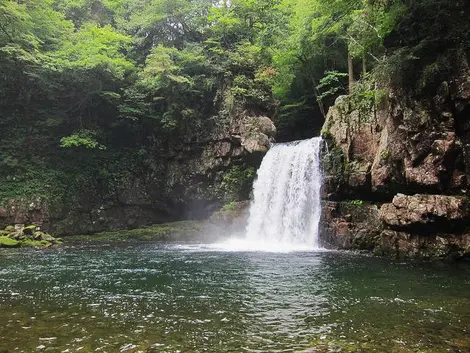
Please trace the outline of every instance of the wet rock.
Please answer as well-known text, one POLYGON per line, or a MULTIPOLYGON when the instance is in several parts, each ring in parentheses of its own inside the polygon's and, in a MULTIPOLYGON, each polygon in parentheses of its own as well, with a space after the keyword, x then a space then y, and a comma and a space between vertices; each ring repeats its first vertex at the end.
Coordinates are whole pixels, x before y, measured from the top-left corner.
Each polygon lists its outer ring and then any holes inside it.
MULTIPOLYGON (((418 258, 430 260, 438 259, 443 260, 455 260, 470 256, 470 232, 465 231, 461 232, 451 233, 451 227, 436 227, 436 223, 430 223, 431 227, 425 228, 426 232, 419 232, 423 220, 427 219, 415 218, 420 227, 411 226, 393 229, 381 219, 383 205, 380 212, 377 206, 354 200, 336 202, 327 201, 323 203, 323 210, 321 225, 321 245, 327 248, 353 250, 367 250, 377 255, 399 258, 418 258)), ((448 210, 450 217, 459 218, 457 209, 448 210)), ((447 202, 443 202, 437 207, 442 209, 447 202)), ((406 205, 411 205, 407 202, 402 203, 406 205)), ((397 200, 401 200, 401 195, 397 200)))
POLYGON ((322 205, 322 213, 320 225, 320 242, 323 247, 329 248, 344 249, 371 250, 377 245, 379 236, 384 227, 379 219, 379 210, 375 205, 357 200, 349 200, 337 202, 329 201, 324 201, 322 205))
POLYGON ((35 225, 31 225, 26 227, 23 224, 23 228, 22 233, 27 236, 29 237, 33 237, 33 235, 37 227, 35 225))
POLYGON ((470 234, 463 234, 459 235, 442 233, 438 235, 434 234, 419 234, 389 230, 385 230, 381 235, 380 245, 375 248, 375 254, 404 258, 417 258, 429 260, 439 259, 444 260, 456 260, 470 256, 470 234))

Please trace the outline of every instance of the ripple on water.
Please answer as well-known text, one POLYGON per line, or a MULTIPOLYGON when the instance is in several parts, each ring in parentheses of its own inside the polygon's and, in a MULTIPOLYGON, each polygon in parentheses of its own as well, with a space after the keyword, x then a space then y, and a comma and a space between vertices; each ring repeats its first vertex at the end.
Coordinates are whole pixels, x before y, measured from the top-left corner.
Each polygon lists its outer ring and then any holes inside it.
POLYGON ((262 252, 221 249, 219 245, 193 245, 160 245, 140 247, 69 248, 63 251, 2 253, 0 260, 0 350, 10 350, 20 346, 24 351, 35 351, 40 344, 53 351, 143 351, 152 346, 162 352, 296 352, 314 347, 321 352, 336 351, 340 348, 384 352, 405 350, 409 352, 428 350, 443 352, 449 348, 462 352, 470 350, 470 342, 467 325, 470 320, 469 269, 413 263, 396 263, 386 260, 335 252, 315 251, 262 252))

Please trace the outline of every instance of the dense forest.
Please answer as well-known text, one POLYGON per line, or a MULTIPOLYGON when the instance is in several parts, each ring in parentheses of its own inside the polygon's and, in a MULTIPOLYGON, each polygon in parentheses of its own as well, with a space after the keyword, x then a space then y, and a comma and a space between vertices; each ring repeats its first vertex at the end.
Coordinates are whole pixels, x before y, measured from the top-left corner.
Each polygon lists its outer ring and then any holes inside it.
MULTIPOLYGON (((453 61, 469 49, 470 26, 465 15, 466 1, 412 0, 243 0, 224 1, 197 0, 0 0, 0 199, 4 201, 20 197, 34 197, 78 203, 79 195, 91 190, 112 194, 123 175, 141 173, 168 178, 168 171, 162 171, 162 164, 175 140, 202 141, 197 136, 235 120, 247 112, 272 118, 278 128, 277 141, 286 141, 318 135, 328 109, 338 95, 350 93, 356 105, 368 109, 377 104, 390 86, 420 95, 453 69, 453 61)), ((241 184, 253 177, 253 169, 240 166, 230 170, 223 182, 230 191, 232 181, 241 184)))

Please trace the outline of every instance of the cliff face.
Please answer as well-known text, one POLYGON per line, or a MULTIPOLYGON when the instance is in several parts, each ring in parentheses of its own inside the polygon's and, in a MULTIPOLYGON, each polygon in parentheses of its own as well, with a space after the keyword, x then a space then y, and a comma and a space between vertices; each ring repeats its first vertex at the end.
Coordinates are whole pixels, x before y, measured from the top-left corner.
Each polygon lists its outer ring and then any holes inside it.
POLYGON ((125 162, 130 166, 111 181, 106 178, 106 184, 91 182, 77 193, 54 199, 21 197, 4 201, 0 209, 0 224, 34 224, 56 234, 83 234, 109 230, 132 228, 182 219, 195 219, 207 217, 229 199, 240 197, 240 193, 249 193, 254 173, 276 132, 274 125, 268 117, 243 112, 236 119, 226 120, 223 124, 215 125, 200 129, 190 129, 167 144, 156 144, 147 149, 153 154, 147 159, 151 162, 144 166, 138 161, 125 162))
POLYGON ((436 84, 433 94, 422 96, 406 96, 398 92, 391 92, 380 106, 364 113, 351 107, 347 97, 340 97, 330 110, 322 131, 328 145, 324 152, 325 184, 324 190, 323 239, 325 246, 353 249, 368 249, 377 253, 417 257, 470 256, 470 230, 467 225, 470 218, 467 199, 470 179, 470 72, 467 59, 463 57, 455 74, 447 80, 436 84))

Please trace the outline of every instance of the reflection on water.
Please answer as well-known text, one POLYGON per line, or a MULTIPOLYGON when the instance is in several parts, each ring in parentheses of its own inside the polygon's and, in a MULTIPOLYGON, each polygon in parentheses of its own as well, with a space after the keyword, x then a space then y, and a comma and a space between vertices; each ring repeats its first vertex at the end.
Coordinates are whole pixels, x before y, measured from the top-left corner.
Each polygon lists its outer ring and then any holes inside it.
POLYGON ((229 251, 212 246, 173 246, 149 244, 127 245, 121 247, 100 245, 48 251, 0 251, 0 352, 33 352, 39 350, 55 352, 138 352, 300 352, 315 347, 315 352, 447 352, 470 352, 470 268, 439 264, 403 263, 337 252, 257 252, 229 251))

